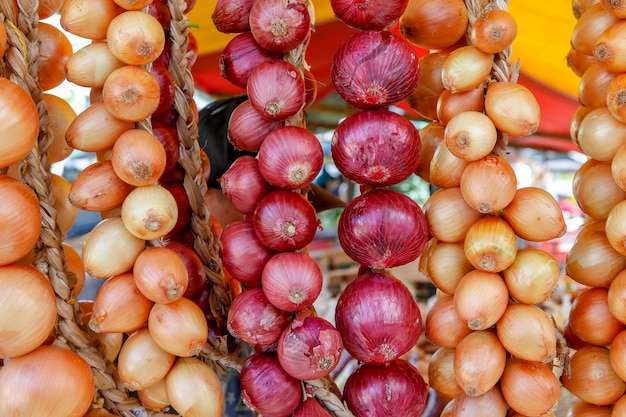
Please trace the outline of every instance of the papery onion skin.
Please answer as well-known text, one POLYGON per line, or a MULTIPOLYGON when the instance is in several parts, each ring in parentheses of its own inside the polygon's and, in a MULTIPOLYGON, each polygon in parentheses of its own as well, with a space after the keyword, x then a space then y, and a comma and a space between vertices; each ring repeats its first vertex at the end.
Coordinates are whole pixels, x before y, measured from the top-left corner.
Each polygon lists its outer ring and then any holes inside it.
POLYGON ((315 209, 305 197, 294 191, 282 190, 274 190, 265 195, 259 202, 252 218, 254 229, 260 241, 272 251, 282 252, 302 249, 313 240, 318 222, 315 209))
POLYGON ((486 394, 490 390, 497 384, 505 368, 506 363, 507 353, 505 349, 494 332, 487 330, 478 330, 470 333, 461 340, 455 349, 454 358, 454 371, 456 379, 460 386, 466 394, 474 397, 486 394))
POLYGON ((400 30, 404 37, 414 44, 425 49, 442 49, 453 46, 465 35, 468 24, 468 12, 462 0, 433 1, 427 0, 410 0, 400 20, 400 30))
POLYGON ((374 109, 385 108, 397 103, 409 97, 416 87, 419 80, 419 67, 418 58, 416 52, 405 39, 388 31, 374 30, 369 30, 356 33, 342 43, 333 57, 331 65, 331 78, 337 92, 350 106, 360 109, 374 109))
POLYGON ((253 35, 249 32, 245 32, 237 35, 227 43, 219 58, 219 71, 221 76, 235 85, 242 88, 246 88, 249 75, 256 66, 263 62, 275 59, 280 59, 280 54, 266 50, 255 40, 253 35))
POLYGON ((602 346, 609 346, 614 339, 624 328, 624 324, 614 317, 611 311, 608 301, 608 289, 603 287, 591 287, 581 290, 574 300, 570 309, 569 316, 569 325, 575 335, 585 342, 595 345, 602 346), (603 323, 599 327, 598 323, 603 323))
POLYGON ((427 386, 419 372, 407 361, 400 358, 384 366, 362 365, 348 377, 345 384, 343 397, 349 408, 357 417, 376 417, 384 415, 393 415, 411 417, 419 417, 425 409, 428 395, 427 386))
POLYGON ((474 417, 478 415, 482 415, 498 417, 504 417, 507 415, 508 405, 503 396, 498 384, 486 393, 480 396, 470 396, 462 392, 451 401, 452 405, 450 411, 450 417, 474 417))
POLYGON ((459 317, 454 307, 454 300, 452 296, 445 295, 437 299, 428 311, 425 321, 425 335, 430 341, 439 346, 453 348, 457 345, 461 339, 472 331, 459 317), (442 331, 445 327, 446 331, 442 331))
POLYGON ((236 107, 229 118, 227 135, 230 143, 237 149, 252 152, 258 152, 264 139, 268 134, 284 125, 283 121, 275 120, 277 121, 268 120, 261 115, 252 105, 248 99, 236 107))
POLYGON ((491 119, 497 128, 503 132, 511 135, 524 137, 535 133, 538 129, 541 117, 541 109, 536 98, 529 89, 519 84, 503 82, 490 83, 487 89, 485 100, 485 109, 486 113, 491 119))
POLYGON ((526 247, 518 250, 516 257, 512 265, 502 272, 503 277, 509 291, 510 296, 516 301, 528 304, 539 304, 549 299, 556 290, 561 276, 561 266, 557 260, 550 253, 539 248, 526 247))
POLYGON ((459 395, 464 392, 456 380, 454 369, 454 362, 455 348, 441 347, 432 354, 428 364, 428 382, 430 387, 446 398, 451 399, 459 395))
POLYGON ((276 353, 266 352, 252 354, 245 362, 240 373, 241 396, 244 402, 249 408, 263 415, 278 417, 288 417, 296 409, 302 398, 300 386, 300 382, 285 372, 280 365, 276 353))
POLYGON ((495 325, 502 316, 507 308, 509 300, 509 294, 506 285, 499 274, 477 270, 472 270, 463 276, 456 286, 453 296, 455 309, 460 320, 464 322, 469 329, 476 330, 484 330, 495 325))
POLYGON ((80 172, 72 184, 68 198, 71 204, 80 209, 87 211, 104 211, 112 209, 121 205, 129 194, 136 188, 134 186, 122 180, 116 173, 111 160, 95 161, 80 172))
POLYGON ((468 230, 482 215, 467 204, 461 193, 460 187, 449 187, 439 189, 432 193, 423 206, 429 229, 429 233, 439 241, 452 243, 457 242, 462 242, 468 230))
POLYGON ((515 358, 508 361, 500 382, 503 396, 512 409, 525 415, 548 415, 556 410, 559 404, 561 390, 558 379, 553 372, 550 365, 546 365, 539 363, 530 361, 526 361, 515 358))
POLYGON ((245 215, 252 215, 256 207, 258 200, 274 188, 263 178, 258 165, 258 159, 250 155, 245 155, 236 159, 228 169, 218 180, 224 195, 237 210, 245 215))
POLYGON ((163 50, 165 45, 165 34, 163 28, 156 18, 151 15, 140 10, 126 11, 116 16, 109 24, 107 28, 107 44, 115 56, 121 61, 130 65, 147 65, 156 60, 163 50))
POLYGON ((369 1, 341 0, 331 0, 330 4, 334 12, 335 16, 348 26, 359 30, 376 29, 386 29, 400 18, 407 6, 409 0, 395 0, 391 1, 387 0, 369 1))
POLYGON ((67 62, 73 52, 71 43, 65 34, 57 27, 51 24, 44 22, 39 22, 38 27, 38 40, 39 46, 38 57, 40 65, 37 66, 37 78, 41 89, 46 91, 58 86, 65 80, 65 74, 64 69, 67 62))
POLYGON ((333 134, 331 145, 332 156, 339 171, 347 178, 356 183, 380 187, 390 186, 404 181, 416 171, 421 158, 421 143, 419 133, 413 124, 401 115, 385 109, 378 110, 366 110, 355 113, 340 122, 333 134))
POLYGON ((148 247, 141 252, 135 261, 133 268, 133 273, 138 288, 147 298, 160 303, 167 304, 176 300, 183 296, 187 288, 188 282, 187 270, 181 257, 174 251, 166 247, 148 247))
POLYGON ((0 94, 3 104, 0 114, 0 120, 3 126, 3 134, 0 140, 0 167, 5 168, 24 159, 28 154, 35 144, 40 125, 37 108, 33 100, 27 92, 15 83, 6 78, 0 79, 0 94))
POLYGON ((354 357, 363 363, 380 364, 388 363, 401 356, 414 346, 422 330, 422 322, 420 310, 412 294, 400 280, 384 272, 366 271, 351 282, 340 295, 335 312, 336 325, 342 336, 345 349, 354 357))
POLYGON ((509 162, 504 158, 494 154, 490 154, 471 162, 464 171, 460 183, 460 187, 461 193, 468 205, 482 214, 493 214, 505 208, 515 197, 517 185, 517 180, 515 172, 509 162))
POLYGON ((301 0, 255 0, 251 7, 249 20, 251 32, 259 44, 270 51, 284 53, 293 49, 304 42, 309 34, 311 23, 311 18, 306 3, 301 0))
POLYGON ((407 104, 425 118, 433 121, 438 120, 437 109, 437 105, 440 96, 445 90, 442 80, 441 74, 443 63, 449 54, 448 52, 440 51, 436 52, 432 52, 421 57, 419 61, 420 69, 420 76, 419 81, 414 91, 406 100, 407 104))
POLYGON ((176 225, 178 217, 178 206, 172 194, 165 188, 156 183, 154 184, 135 188, 127 196, 122 205, 121 216, 125 227, 134 235, 139 238, 147 240, 160 238, 171 232, 176 225))
POLYGON ((274 345, 278 340, 283 330, 287 327, 291 320, 291 316, 288 312, 280 310, 271 304, 260 287, 246 289, 234 299, 229 309, 227 324, 229 332, 236 337, 253 346, 264 347, 274 345))
POLYGON ((317 262, 310 255, 303 252, 291 251, 274 254, 265 265, 262 272, 261 283, 263 291, 267 298, 273 305, 282 310, 292 312, 302 311, 312 305, 321 292, 323 284, 323 277, 322 272, 317 262))
POLYGON ((343 349, 342 339, 338 330, 328 321, 320 317, 312 316, 307 313, 300 313, 281 334, 277 347, 277 353, 279 361, 284 370, 296 379, 305 380, 314 380, 328 375, 338 365, 343 349))
POLYGON ((165 385, 167 397, 173 407, 184 416, 221 416, 224 410, 224 397, 219 377, 210 365, 197 358, 185 357, 177 359, 165 379, 165 385))
POLYGON ((315 398, 311 397, 307 397, 304 401, 302 401, 293 414, 293 417, 309 417, 313 416, 318 417, 332 417, 330 413, 324 408, 320 404, 315 398))
POLYGON ((243 283, 251 285, 260 282, 262 270, 265 265, 275 252, 264 245, 257 236, 252 223, 244 220, 240 220, 229 224, 224 229, 221 238, 222 245, 221 254, 222 261, 224 266, 234 278, 243 283))
POLYGON ((273 131, 266 136, 261 145, 257 156, 259 170, 267 182, 274 187, 291 190, 303 188, 311 184, 320 172, 324 162, 324 153, 321 143, 314 134, 302 126, 284 126, 273 131))
POLYGON ((174 241, 165 241, 165 247, 177 253, 182 259, 187 271, 188 284, 183 296, 191 299, 199 295, 206 284, 208 279, 201 259, 196 251, 192 248, 182 243, 174 241))
POLYGON ((218 0, 216 3, 215 8, 211 16, 214 25, 217 30, 223 33, 234 33, 247 32, 250 30, 249 17, 251 7, 255 0, 218 0))
POLYGON ((286 119, 296 114, 304 106, 306 94, 304 80, 295 66, 287 61, 275 59, 261 63, 250 73, 247 85, 247 93, 252 107, 267 120, 278 121, 286 119))
POLYGON ((341 215, 338 225, 338 238, 342 248, 350 258, 362 265, 375 269, 384 269, 407 264, 417 259, 424 249, 428 239, 426 217, 420 207, 412 200, 402 193, 388 189, 375 189, 365 193, 354 199, 347 205, 341 215))

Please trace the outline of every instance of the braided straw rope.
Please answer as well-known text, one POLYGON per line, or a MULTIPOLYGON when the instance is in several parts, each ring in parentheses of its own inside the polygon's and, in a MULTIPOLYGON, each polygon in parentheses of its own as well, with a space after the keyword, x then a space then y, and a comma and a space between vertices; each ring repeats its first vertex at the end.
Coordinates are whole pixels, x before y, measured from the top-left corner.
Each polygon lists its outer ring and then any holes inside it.
POLYGON ((0 4, 9 44, 2 67, 2 75, 14 82, 30 94, 37 107, 40 120, 40 131, 36 145, 18 167, 21 180, 32 188, 39 200, 42 219, 42 230, 35 248, 35 265, 48 276, 57 300, 57 324, 55 328, 56 344, 63 344, 70 348, 83 358, 91 367, 95 378, 96 390, 95 398, 97 402, 125 416, 132 417, 130 410, 136 407, 138 403, 128 397, 115 380, 111 364, 107 364, 101 352, 96 347, 96 342, 78 326, 81 313, 72 290, 76 282, 76 276, 67 270, 67 261, 62 245, 62 234, 56 222, 56 211, 54 207, 54 197, 51 191, 50 163, 46 152, 52 139, 46 109, 43 103, 43 91, 38 83, 37 74, 39 52, 38 31, 38 2, 31 0, 19 0, 17 17, 9 0, 3 0, 0 4))

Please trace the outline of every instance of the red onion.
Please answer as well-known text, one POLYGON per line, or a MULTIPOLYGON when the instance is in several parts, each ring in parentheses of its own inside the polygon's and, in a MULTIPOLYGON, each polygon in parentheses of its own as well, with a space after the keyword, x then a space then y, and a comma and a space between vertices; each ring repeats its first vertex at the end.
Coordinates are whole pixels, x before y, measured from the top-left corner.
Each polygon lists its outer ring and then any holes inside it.
POLYGON ((303 188, 311 184, 320 172, 324 162, 324 153, 321 145, 316 136, 304 127, 296 126, 284 126, 268 134, 261 145, 258 154, 259 170, 268 183, 278 188, 293 190, 303 188))
POLYGON ((165 33, 169 32, 171 25, 171 13, 167 5, 159 1, 153 1, 146 6, 146 12, 158 20, 161 25, 165 33))
POLYGON ((421 208, 407 196, 399 192, 388 189, 373 189, 352 200, 345 208, 340 217, 338 224, 338 237, 341 247, 351 259, 360 264, 375 269, 384 269, 407 264, 417 259, 422 252, 428 240, 429 233, 425 216, 421 208))
POLYGON ((341 335, 333 325, 323 318, 311 315, 307 312, 299 314, 283 332, 280 337, 277 347, 278 358, 283 369, 294 378, 302 380, 314 380, 328 375, 336 366, 343 350, 341 335))
POLYGON ((262 62, 281 58, 280 54, 269 51, 261 47, 250 32, 245 32, 237 35, 228 42, 219 57, 219 71, 221 76, 235 85, 242 88, 246 88, 248 78, 253 69, 262 62))
POLYGON ((158 62, 153 62, 150 71, 158 81, 160 89, 159 102, 157 109, 152 113, 155 115, 163 114, 171 108, 174 104, 175 90, 174 80, 171 74, 168 70, 166 66, 158 62))
POLYGON ((398 114, 387 110, 366 110, 350 115, 338 125, 333 135, 331 146, 332 157, 339 171, 347 178, 356 183, 380 187, 390 186, 404 181, 415 172, 421 159, 421 143, 418 130, 410 121, 398 114))
POLYGON ((164 147, 166 152, 166 163, 164 173, 165 174, 171 171, 177 164, 179 157, 179 145, 178 134, 175 126, 171 126, 164 123, 153 117, 152 122, 152 128, 153 134, 161 143, 164 147))
POLYGON ((247 86, 247 93, 252 106, 258 112, 265 118, 269 120, 283 120, 296 114, 304 105, 306 92, 303 78, 296 67, 292 64, 283 60, 274 60, 261 63, 250 73, 247 86))
POLYGON ((344 389, 344 398, 350 410, 358 417, 402 416, 407 417, 420 417, 426 408, 428 392, 425 382, 417 369, 405 360, 398 359, 384 366, 362 365, 347 378, 344 389))
POLYGON ((188 41, 186 51, 186 55, 188 63, 188 67, 191 68, 193 67, 199 55, 199 47, 198 40, 192 32, 188 32, 188 41))
POLYGON ((419 68, 417 54, 411 45, 403 38, 389 31, 377 30, 364 30, 356 33, 342 43, 334 55, 331 65, 331 76, 335 89, 342 99, 355 108, 364 109, 386 108, 408 98, 414 90, 419 80, 419 68))
POLYGON ((250 155, 245 155, 236 159, 228 169, 218 180, 221 186, 223 193, 233 206, 236 209, 245 215, 252 215, 256 207, 258 200, 273 189, 262 176, 258 166, 258 160, 254 157, 250 155))
POLYGON ((191 210, 190 203, 182 182, 179 183, 175 182, 163 182, 159 184, 171 193, 175 200, 178 211, 178 214, 176 222, 172 230, 168 234, 168 236, 177 235, 185 229, 189 227, 191 219, 191 210))
POLYGON ((293 417, 332 417, 332 415, 315 399, 311 397, 307 397, 303 402, 301 402, 293 414, 293 417))
POLYGON ((223 265, 234 278, 243 283, 251 285, 260 283, 262 270, 266 263, 275 253, 265 246, 258 238, 252 223, 250 221, 242 220, 230 223, 224 228, 221 238, 222 245, 221 252, 221 257, 223 265))
POLYGON ((265 195, 258 203, 253 218, 254 229, 261 242, 270 249, 278 252, 293 251, 302 249, 312 241, 315 235, 318 221, 314 207, 305 197, 296 192, 285 190, 275 190, 265 195))
POLYGON ((415 346, 422 329, 422 322, 420 310, 414 296, 400 280, 383 271, 366 271, 348 284, 338 299, 335 315, 336 326, 342 336, 344 347, 352 356, 362 362, 370 364, 384 364, 395 360, 415 346))
POLYGON ((302 399, 302 395, 299 381, 286 373, 280 365, 276 353, 272 352, 262 352, 251 355, 245 362, 242 368, 240 376, 241 395, 244 402, 249 408, 267 417, 289 417, 295 410, 302 399))
POLYGON ((183 262, 187 271, 188 279, 188 283, 187 288, 183 296, 192 299, 200 295, 206 286, 207 278, 202 261, 195 250, 179 242, 169 240, 171 241, 166 241, 164 246, 170 249, 179 255, 183 262))
POLYGON ((321 270, 317 262, 308 253, 298 252, 282 252, 273 256, 266 264, 262 272, 261 285, 264 292, 269 301, 278 308, 290 312, 298 312, 310 307, 315 301, 321 292, 323 284, 323 278, 321 270))
POLYGON ((227 328, 232 335, 249 344, 256 347, 259 346, 266 348, 275 344, 279 339, 281 334, 291 321, 291 317, 290 313, 280 310, 271 304, 264 295, 261 288, 256 287, 254 288, 247 288, 234 299, 229 309, 227 321, 227 328))
POLYGON ((305 92, 306 90, 305 99, 305 104, 304 109, 309 108, 315 101, 317 97, 318 89, 318 84, 316 79, 313 73, 309 70, 303 67, 302 69, 305 86, 305 92))
POLYGON ((247 32, 251 29, 249 24, 250 10, 254 1, 254 0, 218 0, 211 16, 213 22, 217 30, 224 33, 234 33, 247 32))
POLYGON ((257 42, 266 49, 276 52, 283 53, 291 50, 295 48, 306 40, 309 34, 311 27, 311 20, 307 6, 303 0, 255 0, 250 10, 250 29, 257 42))
POLYGON ((348 26, 359 30, 376 29, 383 29, 387 28, 393 24, 400 18, 407 6, 409 0, 331 0, 330 3, 336 17, 348 26))
POLYGON ((228 139, 233 146, 237 149, 253 152, 258 152, 263 141, 267 134, 285 125, 283 121, 267 120, 257 111, 253 107, 248 99, 236 107, 231 114, 228 124, 228 139))

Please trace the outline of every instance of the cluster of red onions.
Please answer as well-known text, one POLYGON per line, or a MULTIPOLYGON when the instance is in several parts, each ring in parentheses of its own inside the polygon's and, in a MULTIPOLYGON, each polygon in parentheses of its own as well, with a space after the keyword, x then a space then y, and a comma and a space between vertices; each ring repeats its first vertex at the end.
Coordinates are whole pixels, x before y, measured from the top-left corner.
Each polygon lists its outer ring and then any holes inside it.
POLYGON ((303 56, 312 23, 307 4, 304 0, 219 0, 212 16, 216 28, 225 33, 237 33, 227 45, 220 57, 220 72, 225 79, 246 90, 248 98, 233 111, 228 123, 228 139, 235 148, 257 154, 238 158, 219 180, 223 193, 232 205, 244 215, 244 219, 228 224, 222 232, 220 255, 224 269, 245 287, 229 307, 227 330, 238 339, 252 346, 255 351, 243 365, 240 382, 244 401, 250 408, 263 415, 285 417, 292 415, 301 404, 317 400, 303 396, 300 381, 326 377, 337 365, 344 348, 339 332, 331 323, 315 314, 312 306, 322 290, 322 273, 317 263, 306 251, 314 237, 319 223, 315 209, 307 197, 308 188, 322 169, 324 154, 318 138, 302 125, 302 111, 315 100, 315 80, 305 63, 294 63, 286 59, 294 49, 303 56))
POLYGON ((400 357, 414 347, 422 330, 422 319, 415 297, 403 283, 384 270, 415 261, 423 251, 428 239, 426 218, 420 206, 407 196, 389 188, 409 178, 418 168, 422 152, 419 132, 411 122, 388 108, 409 97, 416 87, 420 74, 418 59, 414 49, 404 38, 386 30, 399 20, 407 5, 407 1, 374 1, 363 4, 341 0, 332 0, 331 4, 337 16, 347 25, 360 30, 340 46, 332 60, 331 75, 336 92, 351 106, 361 110, 343 120, 335 130, 331 144, 332 157, 339 171, 347 178, 361 186, 362 194, 350 202, 341 214, 338 226, 339 243, 347 255, 362 266, 360 274, 343 290, 336 307, 335 320, 347 352, 363 364, 347 379, 343 395, 350 409, 358 416, 377 416, 389 413, 419 417, 426 407, 427 389, 420 372, 400 357))

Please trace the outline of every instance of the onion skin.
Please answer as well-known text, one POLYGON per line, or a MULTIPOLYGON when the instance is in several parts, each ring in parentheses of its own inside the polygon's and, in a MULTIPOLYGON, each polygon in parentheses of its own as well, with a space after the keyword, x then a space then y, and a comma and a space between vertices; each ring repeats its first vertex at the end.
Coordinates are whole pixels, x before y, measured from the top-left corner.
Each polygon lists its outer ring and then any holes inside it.
POLYGON ((419 80, 419 67, 417 55, 405 39, 388 31, 371 30, 357 32, 341 44, 333 57, 331 65, 331 78, 337 92, 350 106, 360 109, 374 109, 385 108, 397 103, 409 97, 416 87, 419 80))
POLYGON ((438 50, 453 46, 465 35, 468 24, 468 13, 463 0, 430 1, 432 0, 410 0, 400 20, 400 30, 403 36, 412 43, 425 49, 438 50))
POLYGON ((417 259, 424 249, 428 238, 426 218, 420 207, 415 202, 405 195, 389 189, 373 189, 352 200, 345 208, 341 215, 338 225, 338 238, 342 248, 350 258, 362 265, 375 269, 384 269, 407 264, 417 259))
POLYGON ((499 274, 477 270, 474 270, 467 273, 458 283, 455 289, 453 297, 455 310, 460 320, 471 330, 485 330, 495 325, 502 316, 507 308, 509 300, 509 294, 506 286, 502 278, 499 274))
POLYGON ((249 75, 256 66, 263 62, 275 59, 280 59, 280 54, 269 51, 261 47, 250 32, 244 32, 237 35, 227 43, 219 58, 219 71, 221 76, 235 85, 241 88, 246 88, 249 75))
POLYGON ((227 135, 228 139, 234 148, 251 152, 258 152, 264 139, 268 134, 284 125, 284 122, 279 120, 274 121, 265 119, 252 105, 248 99, 236 107, 229 118, 227 135))
POLYGON ((80 172, 71 187, 69 196, 68 197, 72 205, 80 209, 88 211, 105 211, 120 206, 135 187, 123 181, 115 172, 112 161, 108 160, 96 161, 80 172))
POLYGON ((454 368, 454 364, 455 348, 441 347, 432 354, 428 364, 428 382, 430 387, 438 392, 442 396, 447 399, 452 399, 464 392, 458 383, 456 379, 454 368))
POLYGON ((517 252, 517 246, 516 235, 506 221, 499 217, 495 216, 485 216, 478 220, 469 228, 464 241, 464 248, 467 258, 474 267, 479 270, 489 272, 500 272, 506 269, 514 262, 517 252))
POLYGON ((423 208, 427 221, 430 234, 441 242, 462 242, 468 230, 482 215, 467 204, 462 195, 460 187, 450 187, 436 190, 428 199, 423 206, 423 208))
POLYGON ((460 183, 461 194, 470 207, 482 214, 493 214, 507 207, 515 197, 517 184, 515 172, 509 162, 505 158, 492 154, 471 162, 464 171, 460 183))
POLYGON ((0 140, 0 167, 5 168, 22 160, 27 156, 35 144, 38 135, 40 124, 36 105, 28 93, 16 84, 5 77, 0 80, 0 97, 3 103, 0 113, 0 121, 3 127, 3 134, 0 140))
POLYGON ((406 100, 407 104, 425 118, 432 121, 438 120, 437 104, 440 96, 445 90, 442 80, 441 74, 443 63, 449 54, 448 52, 440 51, 438 52, 432 52, 421 57, 419 61, 420 67, 420 78, 416 87, 412 94, 406 100))
POLYGON ((574 300, 570 309, 569 318, 569 324, 574 334, 587 343, 600 346, 608 346, 624 328, 624 324, 614 317, 611 311, 608 301, 608 297, 609 289, 602 287, 590 287, 581 290, 574 300), (597 325, 602 322, 602 326, 597 325))
POLYGON ((536 98, 531 91, 527 88, 519 84, 506 82, 495 82, 488 85, 485 100, 485 109, 486 113, 491 119, 499 130, 510 135, 523 137, 534 134, 538 129, 541 116, 541 110, 536 98))
POLYGON ((268 248, 261 242, 257 236, 252 223, 244 220, 240 220, 229 224, 225 227, 221 236, 222 247, 221 254, 223 265, 235 279, 249 285, 253 285, 260 282, 262 270, 266 263, 276 252, 268 248))
POLYGON ((274 188, 263 177, 259 169, 258 159, 250 155, 243 155, 235 160, 228 169, 218 180, 224 195, 236 209, 245 215, 252 215, 256 207, 258 200, 274 188))
MULTIPOLYGON (((498 384, 486 393, 480 396, 470 396, 463 392, 449 403, 450 407, 450 412, 449 417, 473 417, 480 415, 499 417, 506 417, 508 408, 508 405, 503 396, 498 384)), ((441 417, 446 416, 442 413, 441 417)))
POLYGON ((177 359, 165 379, 165 386, 168 400, 175 409, 183 415, 192 417, 207 416, 221 416, 224 409, 224 398, 219 378, 211 366, 196 358, 183 357, 177 359))
POLYGON ((211 16, 211 18, 217 30, 223 33, 234 33, 247 32, 250 30, 249 17, 251 7, 255 0, 239 0, 235 1, 231 0, 218 0, 216 3, 215 8, 211 16))
POLYGON ((309 34, 311 23, 311 17, 306 3, 301 0, 255 0, 250 9, 249 17, 250 31, 261 46, 268 50, 279 53, 285 53, 295 48, 306 40, 309 34))
POLYGON ((376 29, 383 29, 387 28, 398 20, 402 15, 408 3, 408 0, 380 1, 375 1, 358 3, 351 0, 331 0, 330 4, 334 12, 335 16, 348 26, 359 30, 376 29))
POLYGON ((485 330, 478 330, 470 333, 461 340, 455 349, 454 358, 454 371, 456 379, 460 386, 467 395, 475 397, 483 395, 493 388, 498 382, 505 368, 507 352, 498 339, 494 332, 485 330))
POLYGON ((418 371, 407 361, 397 359, 383 367, 364 364, 351 374, 346 381, 344 389, 344 398, 350 410, 360 417, 375 417, 385 415, 394 415, 410 417, 419 417, 425 409, 428 393, 426 384, 418 371), (381 395, 382 391, 386 395, 381 395))
POLYGON ((549 299, 556 290, 561 274, 561 265, 550 253, 538 248, 527 247, 518 250, 516 257, 512 265, 503 271, 502 274, 510 295, 516 301, 528 304, 539 304, 549 299))
POLYGON ((425 337, 438 346, 444 347, 455 348, 460 341, 468 334, 472 331, 459 317, 454 306, 454 297, 447 295, 436 300, 429 310, 425 319, 425 337))
POLYGON ((500 386, 505 400, 510 405, 512 409, 524 415, 544 415, 556 411, 559 403, 561 388, 558 379, 553 372, 550 365, 545 365, 540 363, 513 358, 508 361, 501 379, 500 386), (530 397, 534 400, 529 401, 530 397))
POLYGON ((403 283, 391 275, 383 272, 366 271, 350 283, 341 294, 338 301, 335 314, 336 325, 343 338, 344 347, 352 356, 365 363, 376 364, 388 363, 399 357, 408 351, 415 345, 422 329, 421 313, 413 296, 403 283))
POLYGON ((42 90, 46 91, 58 86, 65 80, 65 67, 68 60, 72 54, 72 45, 66 35, 56 27, 48 23, 40 22, 38 25, 38 32, 39 52, 38 57, 40 65, 37 66, 37 71, 38 81, 42 90))

